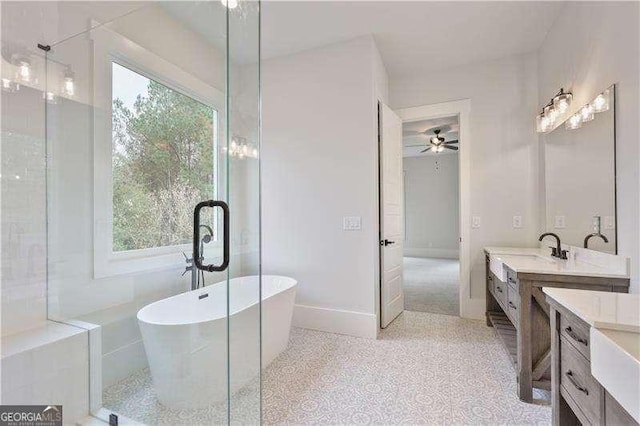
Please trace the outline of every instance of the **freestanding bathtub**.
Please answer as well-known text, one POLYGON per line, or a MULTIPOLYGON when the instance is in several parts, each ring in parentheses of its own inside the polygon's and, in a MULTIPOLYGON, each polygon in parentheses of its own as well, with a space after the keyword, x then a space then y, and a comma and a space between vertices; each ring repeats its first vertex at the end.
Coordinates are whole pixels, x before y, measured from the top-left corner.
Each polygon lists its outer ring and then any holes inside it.
MULTIPOLYGON (((201 408, 227 400, 227 286, 225 281, 158 301, 143 307, 137 315, 156 393, 161 403, 169 407, 178 409, 201 408)), ((259 310, 258 299, 259 277, 254 275, 230 279, 229 284, 229 381, 234 393, 259 375, 259 310)), ((288 277, 262 275, 262 367, 266 367, 287 347, 296 292, 297 281, 288 277)))

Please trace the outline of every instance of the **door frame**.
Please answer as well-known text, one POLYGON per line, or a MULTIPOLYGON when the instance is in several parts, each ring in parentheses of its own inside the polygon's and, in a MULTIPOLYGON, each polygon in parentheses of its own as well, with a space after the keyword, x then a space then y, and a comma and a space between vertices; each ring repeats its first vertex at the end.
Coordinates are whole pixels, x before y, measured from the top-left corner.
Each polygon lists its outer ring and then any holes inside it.
POLYGON ((460 316, 464 318, 480 319, 484 311, 484 301, 479 299, 472 299, 470 284, 470 230, 471 215, 470 204, 470 149, 472 141, 470 126, 470 117, 471 103, 470 99, 452 101, 400 109, 394 110, 404 122, 408 122, 445 117, 455 115, 459 117, 460 132, 459 137, 462 142, 459 146, 459 215, 460 243, 459 258, 460 262, 459 287, 460 316))

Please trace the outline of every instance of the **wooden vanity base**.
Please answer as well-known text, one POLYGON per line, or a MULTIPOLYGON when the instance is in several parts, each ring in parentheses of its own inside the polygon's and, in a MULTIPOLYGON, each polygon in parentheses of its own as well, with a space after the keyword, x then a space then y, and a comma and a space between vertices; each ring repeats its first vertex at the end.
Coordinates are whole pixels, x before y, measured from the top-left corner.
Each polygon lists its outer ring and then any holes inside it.
POLYGON ((524 402, 533 402, 533 387, 537 388, 551 390, 551 369, 552 357, 550 317, 550 308, 542 291, 542 287, 557 287, 628 293, 629 279, 574 276, 543 274, 517 273, 507 268, 507 282, 501 282, 489 269, 489 256, 487 252, 486 257, 486 324, 493 327, 512 360, 518 381, 518 397, 524 402))

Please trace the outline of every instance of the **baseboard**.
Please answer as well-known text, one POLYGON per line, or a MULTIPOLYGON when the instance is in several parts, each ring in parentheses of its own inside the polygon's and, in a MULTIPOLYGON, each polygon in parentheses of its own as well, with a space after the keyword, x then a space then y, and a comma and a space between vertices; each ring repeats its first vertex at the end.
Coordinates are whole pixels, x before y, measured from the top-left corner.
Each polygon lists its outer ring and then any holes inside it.
POLYGON ((483 320, 485 317, 486 304, 485 299, 478 299, 475 298, 463 300, 460 309, 460 316, 463 318, 479 320, 483 320))
POLYGON ((294 305, 293 321, 293 325, 298 327, 334 333, 366 338, 375 339, 378 327, 377 322, 376 315, 357 312, 301 305, 294 305))
POLYGON ((430 248, 408 247, 404 246, 404 256, 407 257, 432 258, 459 259, 459 249, 448 249, 430 248))

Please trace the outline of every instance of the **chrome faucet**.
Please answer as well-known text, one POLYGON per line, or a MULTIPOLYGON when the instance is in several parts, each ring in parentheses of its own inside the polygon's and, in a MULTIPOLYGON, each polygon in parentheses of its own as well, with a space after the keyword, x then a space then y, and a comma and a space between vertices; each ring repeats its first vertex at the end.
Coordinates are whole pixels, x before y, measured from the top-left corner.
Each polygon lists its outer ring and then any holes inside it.
POLYGON ((598 232, 594 232, 586 236, 584 240, 584 248, 588 248, 588 244, 589 240, 593 237, 598 237, 602 239, 605 243, 608 243, 609 242, 607 237, 604 235, 598 232))
POLYGON ((567 250, 562 250, 560 237, 554 233, 548 232, 543 234, 539 237, 539 241, 542 241, 546 236, 551 236, 555 238, 557 243, 556 247, 550 246, 548 247, 552 249, 551 256, 561 259, 567 259, 567 250))
MULTIPOLYGON (((192 252, 192 257, 190 258, 183 252, 187 265, 182 275, 183 277, 187 272, 191 272, 191 291, 205 286, 204 272, 200 272, 195 265, 194 258, 196 254, 192 252)), ((199 254, 201 262, 204 258, 203 254, 204 248, 204 244, 212 241, 213 236, 213 232, 212 228, 206 225, 200 225, 200 228, 204 228, 208 233, 200 239, 199 254)))

